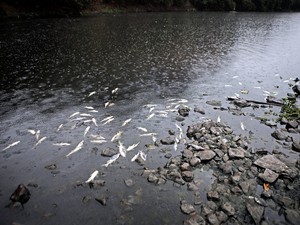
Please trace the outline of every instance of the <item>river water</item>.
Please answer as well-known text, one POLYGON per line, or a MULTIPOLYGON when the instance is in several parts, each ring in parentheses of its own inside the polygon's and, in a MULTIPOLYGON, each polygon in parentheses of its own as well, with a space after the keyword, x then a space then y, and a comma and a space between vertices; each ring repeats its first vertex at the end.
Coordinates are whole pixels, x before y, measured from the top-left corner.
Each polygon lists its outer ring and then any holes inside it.
MULTIPOLYGON (((143 127, 156 134, 158 139, 168 136, 168 130, 178 131, 175 124, 181 125, 185 133, 189 124, 209 118, 216 120, 218 117, 233 128, 237 134, 247 135, 251 131, 253 135, 253 147, 265 148, 270 152, 278 145, 270 136, 272 128, 262 125, 252 116, 237 117, 226 111, 215 110, 205 102, 209 100, 221 100, 223 108, 229 106, 226 97, 236 93, 248 99, 263 101, 266 93, 281 98, 289 91, 289 80, 300 75, 300 13, 141 13, 137 14, 105 15, 82 18, 44 19, 4 22, 0 23, 0 125, 0 224, 11 224, 15 222, 22 224, 180 224, 187 217, 180 212, 179 200, 192 198, 193 193, 186 191, 186 186, 179 187, 170 183, 157 188, 140 175, 144 168, 154 169, 167 163, 164 150, 175 156, 185 147, 180 143, 176 152, 171 145, 148 149, 144 145, 154 143, 151 137, 140 137, 144 132, 136 128, 143 127), (111 139, 118 131, 122 131, 121 141, 126 147, 139 142, 139 146, 106 168, 102 165, 109 159, 100 155, 102 149, 109 147, 119 149, 111 139), (9 202, 9 196, 19 183, 39 185, 30 188, 31 198, 24 208, 4 208, 9 202), (207 114, 203 115, 192 112, 183 123, 175 121, 177 104, 183 104, 204 109, 207 114), (87 185, 80 186, 94 170, 99 170, 98 178, 105 180, 107 185, 98 190, 89 189, 87 185), (130 160, 140 149, 148 155, 143 167, 130 160), (27 131, 40 130, 40 139, 46 137, 44 141, 36 146, 36 137, 27 131), (96 195, 108 197, 107 206, 103 206, 93 199, 96 195), (103 135, 107 142, 100 144, 92 143, 93 135, 103 135), (95 118, 98 126, 92 122, 82 122, 86 120, 91 120, 91 116, 71 116, 75 112, 90 114, 95 118), (83 148, 74 154, 65 156, 83 140, 83 148), (134 181, 133 187, 127 187, 123 181, 130 178, 134 181), (43 167, 54 163, 57 167, 53 172, 43 167), (106 124, 100 121, 114 115, 114 120, 106 124), (16 141, 21 142, 6 150, 1 150, 16 141), (52 144, 64 142, 70 146, 56 146, 52 144), (130 122, 123 127, 122 122, 131 118, 130 122), (240 128, 240 121, 245 125, 245 131, 240 128), (247 95, 242 95, 241 90, 250 91, 247 95), (79 117, 86 117, 82 120, 72 120, 79 117), (105 107, 106 102, 114 103, 105 107), (88 126, 91 128, 83 135, 88 126)), ((205 188, 213 182, 212 171, 202 170, 198 177, 203 180, 202 199, 206 201, 205 188)), ((264 115, 271 112, 279 112, 279 108, 275 107, 256 113, 264 115)), ((297 157, 296 153, 283 149, 285 154, 297 157)), ((271 220, 279 217, 269 212, 271 220)))

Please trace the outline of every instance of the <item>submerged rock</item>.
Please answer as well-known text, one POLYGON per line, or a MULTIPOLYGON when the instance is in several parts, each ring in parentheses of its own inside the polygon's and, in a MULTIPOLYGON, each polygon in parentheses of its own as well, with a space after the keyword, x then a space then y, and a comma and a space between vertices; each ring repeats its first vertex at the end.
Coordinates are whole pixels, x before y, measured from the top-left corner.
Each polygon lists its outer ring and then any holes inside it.
POLYGON ((181 201, 181 203, 180 208, 182 212, 189 215, 195 212, 195 207, 194 209, 193 205, 189 204, 185 201, 181 201))
POLYGON ((273 137, 278 140, 285 140, 287 137, 288 136, 281 131, 282 130, 277 129, 271 134, 272 136, 273 137))
POLYGON ((21 203, 21 204, 24 209, 24 206, 23 205, 29 201, 31 194, 29 190, 28 190, 24 184, 19 184, 17 188, 12 194, 10 197, 10 199, 13 203, 17 202, 21 203))
POLYGON ((206 225, 206 223, 204 219, 199 215, 195 214, 196 215, 193 215, 184 221, 184 225, 206 225))
POLYGON ((279 173, 289 168, 282 162, 274 156, 272 155, 266 155, 259 159, 254 162, 254 164, 258 166, 263 168, 272 170, 279 173))
POLYGON ((228 153, 230 159, 239 158, 244 158, 245 156, 245 151, 241 148, 230 148, 228 152, 228 153))
POLYGON ((179 114, 184 117, 187 117, 189 114, 190 109, 186 107, 181 107, 178 111, 179 114))
POLYGON ((111 157, 118 153, 116 150, 108 147, 108 148, 103 149, 101 153, 102 156, 107 157, 111 157))
POLYGON ((235 99, 233 102, 235 105, 242 108, 251 106, 252 105, 248 102, 246 101, 248 100, 242 99, 235 99))
POLYGON ((221 101, 215 100, 208 100, 210 101, 206 101, 206 104, 214 106, 222 106, 222 105, 221 101))
POLYGON ((256 204, 253 200, 248 202, 247 201, 246 207, 248 211, 253 219, 255 223, 255 224, 259 225, 264 213, 264 207, 256 204))
POLYGON ((285 217, 287 221, 294 225, 298 225, 300 221, 300 215, 299 211, 298 211, 291 209, 286 209, 284 213, 285 217))
POLYGON ((174 139, 170 137, 166 137, 166 138, 160 140, 160 142, 164 145, 172 145, 176 142, 175 141, 174 139))
POLYGON ((212 159, 216 156, 216 153, 214 151, 210 150, 206 150, 198 152, 194 155, 200 158, 202 162, 203 161, 208 161, 212 159))
POLYGON ((268 183, 272 183, 276 181, 276 180, 279 176, 279 174, 278 174, 267 168, 268 169, 265 169, 264 173, 260 173, 258 176, 259 178, 268 183))
POLYGON ((297 152, 300 152, 300 142, 294 141, 292 145, 292 149, 297 152))

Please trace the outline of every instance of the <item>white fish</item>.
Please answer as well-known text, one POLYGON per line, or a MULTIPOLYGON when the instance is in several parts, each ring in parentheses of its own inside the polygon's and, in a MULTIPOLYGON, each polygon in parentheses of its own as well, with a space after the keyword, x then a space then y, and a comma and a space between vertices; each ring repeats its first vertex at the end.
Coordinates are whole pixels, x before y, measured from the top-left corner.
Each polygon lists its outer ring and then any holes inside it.
POLYGON ((71 120, 72 121, 78 121, 86 119, 86 117, 80 117, 76 118, 71 120))
POLYGON ((140 151, 140 155, 143 160, 146 161, 146 158, 147 156, 144 152, 140 151))
POLYGON ((227 87, 232 87, 232 85, 225 84, 224 86, 227 87))
POLYGON ((39 140, 40 134, 40 130, 38 130, 35 135, 37 142, 39 140))
POLYGON ((145 128, 141 127, 137 127, 137 129, 141 130, 141 131, 145 132, 149 131, 145 128))
POLYGON ((33 135, 37 134, 36 133, 36 131, 34 130, 28 129, 27 131, 33 135))
POLYGON ((92 95, 96 94, 96 91, 92 91, 94 92, 89 93, 88 97, 92 96, 92 95))
POLYGON ((103 123, 103 125, 107 124, 113 121, 115 119, 113 118, 110 119, 103 123))
POLYGON ((155 108, 156 107, 152 107, 149 109, 149 113, 151 113, 155 108))
POLYGON ((244 126, 243 122, 240 122, 241 129, 244 130, 245 130, 245 126, 244 126))
POLYGON ((115 155, 110 158, 107 162, 108 163, 101 165, 107 167, 118 159, 120 155, 120 153, 119 153, 115 155))
POLYGON ((80 114, 80 116, 85 117, 93 117, 93 115, 85 113, 81 113, 83 114, 80 114))
POLYGON ((185 99, 180 99, 177 103, 187 103, 189 101, 185 99))
POLYGON ((107 142, 107 141, 103 139, 102 140, 98 139, 100 140, 92 140, 89 142, 100 144, 107 142))
POLYGON ((138 143, 131 145, 126 149, 127 152, 132 150, 137 147, 140 143, 139 141, 138 143))
POLYGON ((235 79, 239 77, 240 76, 233 76, 232 79, 235 79))
POLYGON ((257 86, 253 88, 257 89, 261 89, 261 87, 257 86))
POLYGON ((112 94, 115 94, 118 90, 120 88, 116 88, 112 90, 112 94))
POLYGON ((71 118, 79 114, 81 112, 77 112, 73 113, 73 114, 68 117, 71 118))
POLYGON ((146 120, 150 120, 155 114, 153 113, 147 117, 146 120))
POLYGON ((176 123, 175 124, 176 126, 180 132, 181 133, 183 133, 183 131, 181 127, 176 123))
POLYGON ((239 85, 243 85, 241 84, 243 83, 239 82, 238 81, 239 85))
POLYGON ((90 126, 87 126, 84 132, 84 138, 90 129, 90 126))
POLYGON ((93 122, 95 126, 99 126, 98 125, 95 118, 92 118, 92 122, 93 122))
POLYGON ((218 116, 217 121, 219 124, 221 121, 221 120, 220 116, 218 116))
POLYGON ((139 151, 136 155, 135 154, 131 160, 131 162, 135 161, 138 157, 140 154, 140 153, 139 151))
POLYGON ((42 138, 35 144, 33 148, 34 148, 38 145, 42 143, 47 137, 44 137, 42 138))
POLYGON ((177 151, 178 144, 175 140, 174 147, 174 151, 177 151))
POLYGON ((90 113, 98 113, 100 111, 96 110, 89 110, 90 113))
POLYGON ((55 143, 52 145, 57 146, 69 146, 71 144, 67 143, 55 143))
POLYGON ((123 126, 124 126, 132 120, 132 118, 125 120, 122 125, 123 126))
POLYGON ((264 93, 270 95, 272 94, 268 91, 264 90, 263 90, 264 93))
POLYGON ((93 181, 98 174, 100 172, 97 170, 95 170, 90 176, 88 179, 88 180, 85 181, 85 183, 89 183, 89 182, 93 181))
POLYGON ((290 81, 291 80, 285 80, 282 82, 286 83, 290 81))
POLYGON ((105 108, 107 108, 109 106, 110 102, 109 101, 104 103, 105 108))
POLYGON ((17 141, 9 145, 5 148, 1 151, 4 151, 20 143, 20 141, 17 141))
POLYGON ((85 106, 84 108, 90 110, 94 110, 94 107, 89 106, 85 106))
POLYGON ((84 143, 84 140, 82 140, 75 148, 75 149, 71 151, 71 152, 66 155, 66 157, 67 157, 76 152, 79 151, 82 147, 84 143))
POLYGON ((150 136, 157 135, 157 133, 147 133, 143 134, 140 134, 141 137, 150 136))
POLYGON ((114 141, 119 139, 121 136, 123 132, 121 131, 119 131, 112 137, 111 142, 115 142, 114 141))
POLYGON ((121 156, 126 157, 126 149, 122 142, 119 141, 118 144, 119 150, 119 154, 120 152, 121 156))
POLYGON ((86 120, 82 122, 84 123, 89 123, 93 121, 90 119, 91 120, 86 120))
POLYGON ((156 104, 146 104, 148 105, 144 105, 144 107, 151 108, 152 107, 156 107, 158 105, 156 104))
POLYGON ((178 101, 178 99, 174 99, 176 98, 172 99, 168 99, 167 102, 176 101, 178 101))
POLYGON ((60 124, 56 131, 57 132, 59 132, 61 128, 62 128, 64 124, 60 124))
POLYGON ((157 139, 155 136, 156 135, 152 135, 152 141, 155 143, 157 139))
POLYGON ((115 105, 116 104, 112 102, 110 103, 109 103, 108 107, 111 107, 115 105))
POLYGON ((109 116, 100 121, 101 122, 103 122, 109 120, 113 118, 113 116, 109 116))
POLYGON ((104 137, 100 135, 92 135, 94 134, 90 135, 92 138, 100 140, 105 140, 105 137, 104 137))

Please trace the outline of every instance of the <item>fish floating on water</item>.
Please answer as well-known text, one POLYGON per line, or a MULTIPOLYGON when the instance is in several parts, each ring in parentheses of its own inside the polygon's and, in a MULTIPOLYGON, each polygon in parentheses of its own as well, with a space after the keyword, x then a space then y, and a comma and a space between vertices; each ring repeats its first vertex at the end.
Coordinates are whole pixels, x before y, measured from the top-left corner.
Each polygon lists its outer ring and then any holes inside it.
POLYGON ((85 117, 93 117, 93 115, 85 113, 81 113, 83 114, 80 114, 80 116, 85 117))
POLYGON ((141 127, 138 127, 136 128, 144 132, 148 132, 149 131, 145 128, 141 127))
POLYGON ((219 124, 221 121, 221 120, 220 116, 218 116, 217 121, 219 124))
POLYGON ((104 122, 113 118, 115 118, 113 116, 109 116, 105 118, 100 121, 100 122, 104 122))
POLYGON ((122 125, 123 126, 124 126, 129 123, 132 119, 132 118, 125 120, 122 125))
POLYGON ((139 151, 136 155, 135 154, 131 160, 133 162, 140 156, 142 160, 146 161, 146 157, 148 156, 144 153, 145 152, 139 151))
POLYGON ((137 147, 140 143, 140 142, 137 143, 129 146, 126 150, 128 152, 132 150, 137 147))
POLYGON ((55 143, 52 145, 57 146, 69 146, 71 144, 69 143, 55 143))
POLYGON ((122 157, 126 157, 126 149, 122 142, 119 141, 118 144, 119 149, 119 153, 120 153, 122 157))
POLYGON ((146 120, 150 120, 155 114, 153 113, 149 115, 146 119, 146 120))
POLYGON ((241 129, 244 130, 245 130, 245 127, 243 122, 240 122, 241 129))
POLYGON ((64 124, 60 124, 56 131, 57 132, 59 132, 61 128, 62 128, 64 124))
POLYGON ((44 137, 42 138, 35 144, 33 148, 34 148, 38 145, 42 143, 47 137, 44 137))
POLYGON ((94 92, 89 93, 88 97, 92 96, 92 95, 96 94, 96 91, 92 91, 94 92))
POLYGON ((94 107, 89 106, 85 106, 84 108, 90 110, 94 110, 94 107))
POLYGON ((121 136, 123 132, 121 131, 119 131, 112 137, 111 142, 115 142, 114 141, 119 139, 121 136))
POLYGON ((83 145, 84 141, 82 140, 75 148, 75 149, 71 151, 71 152, 66 155, 66 157, 67 157, 73 154, 81 149, 83 145))
POLYGON ((20 143, 20 141, 17 141, 9 145, 5 148, 1 151, 4 151, 20 143))
POLYGON ((38 142, 40 134, 40 130, 38 130, 35 134, 36 139, 38 142))
POLYGON ((116 88, 112 90, 112 94, 115 94, 118 90, 120 88, 116 88))
POLYGON ((77 112, 73 113, 73 114, 68 117, 71 118, 79 114, 80 114, 80 112, 77 112))
POLYGON ((113 118, 110 119, 103 123, 103 125, 105 125, 113 121, 115 119, 113 118))
POLYGON ((88 180, 85 181, 85 183, 89 183, 89 182, 93 181, 98 174, 100 172, 97 170, 95 170, 90 176, 88 179, 88 180))
POLYGON ((35 135, 36 133, 36 131, 34 130, 29 129, 27 130, 30 134, 35 135))
POLYGON ((101 140, 105 140, 106 138, 101 135, 97 135, 91 134, 90 136, 95 139, 101 140))
POLYGON ((86 128, 84 132, 84 138, 90 129, 90 126, 86 127, 86 128))
POLYGON ((143 134, 140 134, 140 137, 153 136, 157 135, 157 133, 147 133, 143 134))
POLYGON ((92 118, 92 121, 97 128, 98 126, 98 125, 95 118, 92 118))
POLYGON ((117 154, 112 156, 107 162, 108 163, 101 165, 107 167, 114 162, 120 157, 120 153, 117 154))
POLYGON ((107 142, 106 140, 92 140, 89 142, 94 143, 101 144, 107 142))

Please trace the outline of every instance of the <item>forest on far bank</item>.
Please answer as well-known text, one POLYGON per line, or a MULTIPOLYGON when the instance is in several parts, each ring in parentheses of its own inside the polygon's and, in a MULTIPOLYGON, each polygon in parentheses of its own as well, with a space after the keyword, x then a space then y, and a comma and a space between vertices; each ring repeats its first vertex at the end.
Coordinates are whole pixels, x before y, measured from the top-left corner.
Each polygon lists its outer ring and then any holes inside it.
POLYGON ((183 11, 193 9, 201 11, 248 11, 271 12, 285 12, 300 11, 300 0, 2 0, 0 3, 0 15, 5 15, 5 11, 13 9, 26 9, 27 11, 40 12, 59 12, 59 14, 76 14, 80 15, 81 10, 91 9, 96 5, 101 5, 105 6, 108 5, 113 8, 117 8, 122 7, 126 11, 126 7, 142 7, 148 11, 171 11, 174 9, 183 11))

